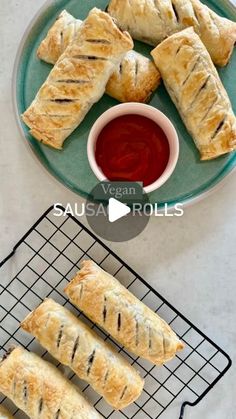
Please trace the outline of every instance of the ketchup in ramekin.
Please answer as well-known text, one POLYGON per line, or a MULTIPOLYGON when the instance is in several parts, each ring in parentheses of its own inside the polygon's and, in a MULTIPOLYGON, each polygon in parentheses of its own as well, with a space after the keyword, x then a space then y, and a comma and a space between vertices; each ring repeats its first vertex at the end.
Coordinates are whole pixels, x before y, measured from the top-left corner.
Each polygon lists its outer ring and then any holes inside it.
POLYGON ((148 194, 155 191, 164 185, 172 175, 177 165, 179 154, 179 141, 177 132, 171 121, 163 112, 152 106, 140 103, 123 103, 110 108, 100 115, 93 125, 89 133, 87 145, 87 155, 90 166, 94 174, 99 181, 127 181, 142 182, 144 192, 148 194))
POLYGON ((104 126, 97 138, 95 153, 95 157, 97 164, 108 180, 115 181, 131 181, 142 182, 144 187, 151 184, 161 177, 167 167, 170 155, 170 148, 168 139, 165 133, 157 123, 145 116, 138 114, 126 114, 113 119, 104 126))

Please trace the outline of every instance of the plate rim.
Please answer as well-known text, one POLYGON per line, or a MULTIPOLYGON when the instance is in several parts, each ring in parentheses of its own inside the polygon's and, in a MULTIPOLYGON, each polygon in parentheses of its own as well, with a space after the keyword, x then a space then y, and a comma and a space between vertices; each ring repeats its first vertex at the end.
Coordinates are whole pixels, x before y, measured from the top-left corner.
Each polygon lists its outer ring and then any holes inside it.
MULTIPOLYGON (((48 165, 46 164, 44 159, 36 152, 34 147, 31 142, 27 139, 20 116, 17 99, 17 77, 21 59, 25 44, 32 29, 37 21, 44 12, 46 12, 49 7, 52 6, 55 0, 46 0, 43 4, 30 20, 24 31, 18 46, 13 68, 11 90, 12 101, 13 103, 14 115, 20 135, 26 147, 30 151, 33 156, 34 160, 38 162, 50 176, 60 184, 67 188, 77 196, 87 199, 91 199, 90 194, 80 190, 79 193, 69 181, 64 179, 48 165)), ((187 208, 200 202, 210 196, 222 187, 228 179, 236 170, 236 151, 234 151, 235 156, 218 175, 212 182, 212 186, 206 186, 204 191, 199 193, 197 192, 195 196, 191 196, 176 202, 167 203, 169 211, 174 210, 177 203, 182 204, 183 208, 187 208)), ((227 11, 236 13, 236 5, 233 4, 231 0, 221 0, 229 10, 227 11)), ((159 212, 165 212, 165 204, 162 205, 164 206, 159 208, 159 212)))

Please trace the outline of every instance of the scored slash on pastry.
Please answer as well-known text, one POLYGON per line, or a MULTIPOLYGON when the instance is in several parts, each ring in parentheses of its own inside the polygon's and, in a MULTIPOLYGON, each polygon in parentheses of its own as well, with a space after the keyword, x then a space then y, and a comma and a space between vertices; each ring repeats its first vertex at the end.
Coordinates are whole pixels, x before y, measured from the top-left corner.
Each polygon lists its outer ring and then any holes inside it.
POLYGON ((113 349, 109 344, 105 342, 99 337, 87 326, 66 309, 55 302, 51 299, 47 299, 22 322, 21 327, 26 331, 32 334, 49 353, 60 362, 69 367, 82 379, 86 381, 115 409, 120 410, 132 403, 139 397, 143 389, 144 381, 132 366, 113 349))
POLYGON ((236 121, 229 98, 223 86, 212 61, 217 65, 224 66, 229 62, 236 40, 236 23, 219 16, 198 0, 173 0, 166 2, 151 2, 143 0, 111 0, 108 9, 110 15, 95 8, 89 14, 83 23, 64 11, 50 30, 38 49, 38 57, 55 65, 30 106, 21 117, 30 129, 30 133, 38 140, 57 149, 61 149, 65 140, 80 124, 94 103, 98 101, 105 92, 121 101, 131 101, 146 102, 160 83, 160 72, 167 89, 196 145, 200 152, 202 161, 212 159, 236 149, 236 121), (133 42, 128 32, 122 32, 119 28, 129 31, 134 38, 153 45, 160 44, 152 52, 156 67, 151 60, 132 50, 133 42), (179 75, 174 81, 174 74, 179 75))
POLYGON ((15 405, 33 419, 40 418, 51 418, 55 419, 64 418, 103 419, 100 415, 87 401, 80 393, 78 389, 71 382, 67 380, 57 368, 34 354, 29 352, 23 348, 17 347, 5 356, 0 362, 0 390, 4 395, 12 400, 15 405))
POLYGON ((184 346, 177 336, 168 324, 149 308, 139 300, 116 279, 112 276, 100 268, 95 262, 87 260, 82 263, 82 268, 66 288, 65 292, 71 302, 82 311, 94 322, 104 329, 115 339, 134 354, 150 361, 157 365, 161 365, 172 359, 176 354, 176 352, 182 350, 184 346))
POLYGON ((151 52, 157 66, 160 71, 165 85, 182 118, 196 145, 200 152, 202 161, 212 159, 236 149, 236 119, 229 98, 216 69, 212 62, 211 58, 204 45, 192 27, 173 35, 165 40, 151 52))
POLYGON ((126 53, 133 48, 133 42, 130 36, 127 32, 121 32, 109 15, 96 8, 93 8, 81 26, 79 33, 61 56, 54 67, 51 71, 45 83, 43 84, 31 105, 22 116, 24 122, 29 126, 31 134, 37 139, 55 148, 61 149, 65 140, 80 124, 91 107, 95 103, 101 98, 105 91, 106 85, 111 75, 119 64, 126 53), (98 42, 87 42, 88 39, 107 39, 107 45, 98 42), (67 83, 68 80, 76 80, 78 83, 67 83))
MULTIPOLYGON (((144 381, 134 367, 103 340, 91 329, 64 307, 50 299, 46 299, 43 303, 26 317, 21 324, 22 329, 33 335, 50 354, 61 363, 69 367, 80 378, 88 382, 114 409, 121 410, 138 399, 143 389, 144 381)), ((82 268, 66 288, 66 293, 71 301, 119 342, 136 355, 160 365, 172 359, 184 346, 168 324, 149 308, 142 303, 117 280, 102 269, 92 261, 83 261, 82 268)), ((0 392, 12 400, 15 405, 33 419, 40 417, 57 419, 61 417, 65 418, 101 419, 100 415, 83 397, 75 386, 63 376, 57 368, 34 354, 22 348, 18 347, 9 351, 0 361, 0 392)))
POLYGON ((179 0, 161 1, 135 0, 111 0, 107 11, 116 19, 120 27, 124 30, 128 30, 133 38, 155 46, 169 36, 182 30, 188 27, 193 27, 196 33, 198 34, 208 50, 215 65, 224 66, 228 63, 233 51, 236 40, 236 23, 220 16, 198 0, 179 0))
MULTIPOLYGON (((106 86, 106 93, 121 102, 147 102, 152 94, 160 84, 161 79, 160 74, 153 62, 148 58, 133 50, 126 53, 124 57, 111 76, 106 86)), ((41 43, 38 49, 37 54, 38 58, 48 63, 55 64, 68 45, 78 36, 82 21, 74 18, 71 14, 64 10, 50 29, 46 37, 41 43)), ((87 42, 100 42, 106 44, 106 39, 99 40, 87 39, 87 42)))

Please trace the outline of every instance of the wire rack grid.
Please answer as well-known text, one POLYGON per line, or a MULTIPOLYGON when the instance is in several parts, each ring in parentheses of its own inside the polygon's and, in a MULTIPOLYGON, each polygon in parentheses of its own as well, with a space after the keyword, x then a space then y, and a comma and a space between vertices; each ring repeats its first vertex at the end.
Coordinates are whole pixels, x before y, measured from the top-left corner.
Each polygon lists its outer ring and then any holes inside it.
MULTIPOLYGON (((56 217, 51 206, 17 244, 10 255, 0 263, 0 357, 11 347, 20 345, 31 351, 35 352, 56 365, 77 385, 104 418, 151 419, 174 417, 183 418, 186 405, 193 406, 200 402, 222 377, 231 366, 231 361, 229 356, 143 280, 140 276, 115 254, 107 246, 76 219, 70 215, 63 217, 56 217), (98 394, 94 392, 92 388, 58 363, 31 337, 21 330, 19 325, 26 315, 38 305, 48 296, 68 308, 85 322, 114 347, 137 369, 145 380, 144 390, 140 398, 130 406, 122 411, 117 412, 112 410, 98 394), (79 269, 80 261, 87 258, 92 259, 99 265, 117 278, 133 293, 142 301, 167 321, 185 344, 185 349, 166 365, 162 367, 158 367, 146 361, 136 357, 116 342, 71 305, 63 292, 65 286, 79 269)), ((10 401, 0 395, 0 402, 9 408, 16 418, 22 419, 26 416, 14 407, 10 401)))

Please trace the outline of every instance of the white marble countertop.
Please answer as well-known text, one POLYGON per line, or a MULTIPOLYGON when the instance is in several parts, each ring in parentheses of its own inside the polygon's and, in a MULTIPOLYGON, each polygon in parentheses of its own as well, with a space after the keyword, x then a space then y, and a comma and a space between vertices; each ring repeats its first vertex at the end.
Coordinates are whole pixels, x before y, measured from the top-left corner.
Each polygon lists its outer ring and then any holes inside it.
MULTIPOLYGON (((173 304, 230 354, 236 361, 236 330, 235 326, 236 316, 236 207, 236 174, 234 173, 217 192, 198 204, 187 209, 183 218, 153 218, 144 232, 133 241, 123 244, 110 244, 112 248, 173 304)), ((53 202, 82 202, 82 199, 72 193, 51 177, 36 160, 23 142, 14 118, 11 94, 12 71, 18 45, 27 25, 44 1, 40 0, 1 0, 0 13, 1 42, 0 57, 0 112, 1 118, 0 141, 0 217, 1 223, 0 246, 0 259, 4 258, 23 234, 53 202)), ((233 367, 222 380, 198 406, 187 410, 186 418, 197 419, 235 419, 236 406, 235 391, 236 374, 233 367)))

